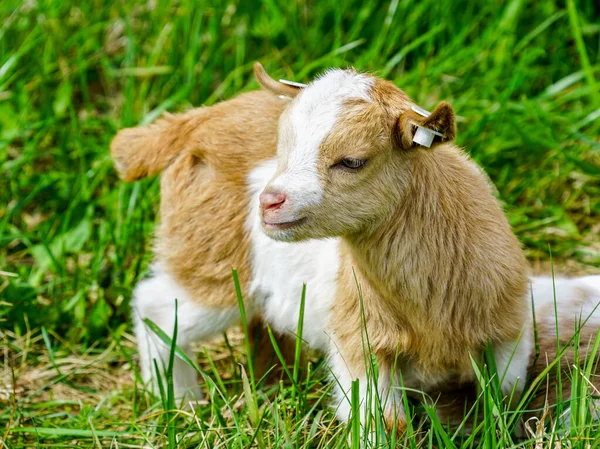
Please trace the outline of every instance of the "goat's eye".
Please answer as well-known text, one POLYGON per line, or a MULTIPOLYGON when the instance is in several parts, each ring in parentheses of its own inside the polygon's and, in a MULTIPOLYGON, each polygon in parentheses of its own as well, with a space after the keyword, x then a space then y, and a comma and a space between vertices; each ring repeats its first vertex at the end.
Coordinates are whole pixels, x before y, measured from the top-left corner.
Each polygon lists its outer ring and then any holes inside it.
POLYGON ((352 158, 343 158, 336 166, 346 169, 353 170, 358 170, 362 168, 366 164, 367 160, 352 158))

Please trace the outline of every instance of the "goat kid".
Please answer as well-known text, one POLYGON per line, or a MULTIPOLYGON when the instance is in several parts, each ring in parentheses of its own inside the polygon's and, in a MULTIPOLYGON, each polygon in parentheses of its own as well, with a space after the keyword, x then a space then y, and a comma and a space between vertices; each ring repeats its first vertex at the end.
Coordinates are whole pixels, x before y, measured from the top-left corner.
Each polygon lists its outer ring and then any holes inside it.
MULTIPOLYGON (((432 392, 446 384, 475 383, 473 360, 480 360, 488 343, 492 345, 504 395, 518 397, 523 388, 533 347, 527 262, 484 173, 454 144, 455 118, 450 104, 440 103, 431 114, 423 114, 405 93, 388 81, 349 70, 331 70, 308 86, 288 95, 294 98, 280 116, 277 148, 278 166, 259 198, 262 230, 271 238, 285 242, 296 242, 310 239, 339 238, 339 265, 329 321, 331 368, 337 380, 340 418, 348 418, 351 381, 359 379, 364 411, 375 407, 367 396, 370 358, 365 356, 365 341, 377 361, 378 375, 373 399, 384 400, 383 410, 388 426, 402 430, 406 426, 400 391, 400 374, 405 388, 432 392), (439 137, 430 150, 413 143, 418 127, 434 130, 439 137)), ((258 66, 259 83, 276 94, 282 91, 258 66)), ((600 276, 594 281, 600 287, 600 276)))
MULTIPOLYGON (((349 393, 352 380, 359 379, 363 410, 370 410, 363 327, 379 366, 378 389, 389 425, 402 429, 406 423, 396 385, 401 372, 404 386, 432 392, 446 383, 474 381, 470 357, 477 358, 486 342, 492 341, 500 373, 505 371, 503 391, 521 390, 533 352, 532 322, 530 318, 527 269, 520 247, 509 227, 482 171, 453 144, 454 116, 451 107, 443 102, 427 119, 412 111, 410 98, 387 81, 345 70, 331 70, 303 90, 271 80, 259 65, 255 73, 266 91, 247 93, 227 102, 177 115, 169 115, 152 125, 121 130, 110 145, 119 175, 128 182, 162 172, 160 220, 156 235, 153 275, 137 284, 132 305, 143 379, 157 387, 153 361, 166 366, 169 350, 142 322, 147 317, 171 336, 178 299, 178 345, 190 354, 192 343, 220 334, 240 319, 230 268, 238 268, 247 316, 259 315, 282 334, 296 334, 302 283, 308 284, 303 338, 311 347, 329 354, 337 386, 337 415, 345 421, 350 414, 349 393), (444 137, 429 150, 411 145, 415 124, 437 129, 444 137)), ((600 301, 599 276, 559 281, 565 286, 557 296, 559 315, 568 325, 579 312, 600 301)), ((178 397, 202 398, 195 371, 184 362, 176 358, 174 385, 178 397)), ((532 284, 538 321, 553 313, 547 306, 540 315, 537 304, 547 304, 553 287, 550 279, 534 278, 532 284)), ((587 327, 596 331, 600 322, 596 314, 587 327)), ((551 328, 541 337, 553 342, 551 328)))

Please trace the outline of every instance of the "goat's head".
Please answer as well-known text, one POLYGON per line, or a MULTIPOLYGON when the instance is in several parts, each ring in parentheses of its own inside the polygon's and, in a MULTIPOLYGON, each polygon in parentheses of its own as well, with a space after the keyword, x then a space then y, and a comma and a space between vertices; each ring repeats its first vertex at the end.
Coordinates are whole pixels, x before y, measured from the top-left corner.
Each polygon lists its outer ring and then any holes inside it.
POLYGON ((453 109, 446 103, 441 103, 427 118, 412 109, 413 104, 405 93, 387 81, 351 70, 330 70, 304 88, 283 85, 271 79, 258 68, 257 77, 264 88, 291 98, 289 105, 280 118, 278 136, 278 169, 262 193, 260 200, 263 229, 271 238, 287 241, 348 235, 358 232, 375 223, 392 210, 401 199, 410 174, 407 161, 417 152, 428 150, 413 143, 413 137, 419 125, 437 131, 437 141, 453 140, 455 135, 453 109))

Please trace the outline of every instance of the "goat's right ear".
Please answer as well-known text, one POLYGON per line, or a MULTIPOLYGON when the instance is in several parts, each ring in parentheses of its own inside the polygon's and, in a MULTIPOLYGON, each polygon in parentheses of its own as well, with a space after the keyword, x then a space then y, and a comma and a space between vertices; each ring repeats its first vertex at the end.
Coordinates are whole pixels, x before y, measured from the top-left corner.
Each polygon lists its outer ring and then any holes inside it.
POLYGON ((395 136, 398 146, 403 149, 409 149, 419 144, 416 141, 416 135, 419 127, 425 128, 427 132, 433 131, 433 142, 443 142, 455 140, 456 136, 455 114, 451 105, 446 102, 441 102, 429 115, 424 111, 416 107, 408 110, 401 114, 396 124, 395 131, 395 136))
POLYGON ((254 67, 254 75, 259 84, 265 89, 277 95, 282 95, 288 97, 293 98, 299 94, 301 87, 294 85, 282 83, 271 78, 259 62, 255 62, 254 67))
POLYGON ((111 155, 116 169, 121 179, 128 181, 134 181, 144 177, 158 174, 170 164, 177 156, 183 152, 188 145, 189 137, 189 129, 196 114, 194 110, 187 113, 174 115, 166 114, 161 118, 149 125, 123 129, 118 132, 111 142, 110 147, 111 155))

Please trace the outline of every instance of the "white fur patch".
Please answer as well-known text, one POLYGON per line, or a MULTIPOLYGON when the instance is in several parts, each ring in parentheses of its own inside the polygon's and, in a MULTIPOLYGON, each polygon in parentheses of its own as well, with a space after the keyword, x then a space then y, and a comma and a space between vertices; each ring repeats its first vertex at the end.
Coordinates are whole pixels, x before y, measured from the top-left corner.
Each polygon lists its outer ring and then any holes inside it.
POLYGON ((271 160, 254 169, 249 176, 249 189, 252 199, 250 205, 247 225, 250 233, 252 253, 252 281, 250 287, 250 294, 271 327, 281 332, 290 332, 296 335, 303 283, 307 283, 305 306, 303 339, 314 349, 326 351, 329 340, 326 330, 336 287, 336 281, 339 265, 339 243, 338 239, 318 240, 310 240, 291 244, 273 240, 262 232, 259 210, 259 195, 276 169, 276 160, 271 160))
MULTIPOLYGON (((345 422, 351 417, 351 399, 350 395, 351 385, 354 379, 348 369, 345 361, 337 349, 332 349, 329 360, 330 369, 332 374, 332 381, 334 384, 334 401, 333 405, 336 411, 336 414, 339 419, 345 422)), ((360 392, 366 391, 365 385, 360 385, 360 392)), ((359 383, 366 384, 364 377, 359 383)))
MULTIPOLYGON (((175 300, 177 300, 177 320, 178 328, 176 344, 192 358, 191 343, 220 334, 239 320, 240 315, 238 307, 222 309, 205 307, 191 300, 190 295, 170 276, 155 265, 154 276, 140 282, 136 287, 132 304, 133 312, 134 329, 138 342, 141 370, 144 381, 149 383, 152 390, 158 394, 158 384, 154 364, 155 359, 161 374, 168 364, 170 349, 160 339, 143 321, 147 317, 172 338, 175 318, 175 300)), ((202 395, 195 370, 184 361, 176 356, 174 368, 174 390, 178 398, 200 399, 202 395)), ((248 314, 252 315, 252 310, 247 310, 248 314)))
POLYGON ((556 310, 561 321, 568 320, 574 324, 581 319, 582 323, 586 321, 586 326, 600 326, 600 276, 585 276, 572 278, 532 277, 532 291, 537 320, 555 321, 555 308, 554 300, 556 296, 556 310))
POLYGON ((496 365, 498 375, 501 381, 501 389, 504 395, 512 396, 513 400, 518 400, 527 380, 527 376, 530 359, 534 346, 532 331, 531 327, 527 325, 522 334, 520 339, 516 342, 509 342, 498 345, 494 349, 494 354, 496 365))
MULTIPOLYGON (((405 416, 399 379, 396 374, 380 369, 376 383, 373 375, 364 375, 358 378, 359 389, 360 421, 362 425, 362 432, 371 433, 367 427, 367 423, 376 416, 376 410, 380 410, 387 415, 403 420, 405 416)), ((347 422, 352 416, 351 393, 352 383, 355 379, 351 374, 344 359, 337 348, 334 342, 331 343, 329 361, 334 387, 333 407, 336 412, 336 416, 342 421, 347 422)))
POLYGON ((348 70, 338 70, 329 71, 303 89, 292 105, 288 115, 282 117, 280 124, 280 132, 287 133, 288 138, 280 139, 278 151, 287 157, 287 169, 271 182, 271 186, 277 190, 285 192, 290 200, 291 207, 301 215, 301 209, 320 202, 323 192, 317 169, 317 161, 321 143, 334 127, 342 110, 344 102, 351 99, 360 99, 371 102, 370 94, 374 78, 348 70), (292 148, 281 148, 282 144, 292 148))
MULTIPOLYGON (((555 313, 554 302, 556 296, 556 310, 558 314, 559 321, 573 323, 573 330, 579 321, 583 322, 587 320, 585 326, 600 327, 600 276, 592 276, 572 278, 554 278, 543 276, 531 277, 531 294, 533 298, 536 322, 544 321, 552 324, 555 320, 555 313)), ((494 348, 495 357, 499 376, 504 376, 502 383, 502 390, 504 394, 511 394, 516 384, 515 392, 517 396, 522 391, 526 378, 528 365, 533 351, 533 315, 519 342, 509 342, 494 348)))
POLYGON ((581 287, 586 291, 586 303, 582 310, 581 316, 583 321, 589 318, 585 326, 593 326, 600 327, 600 275, 596 276, 587 276, 579 278, 580 279, 581 287))

